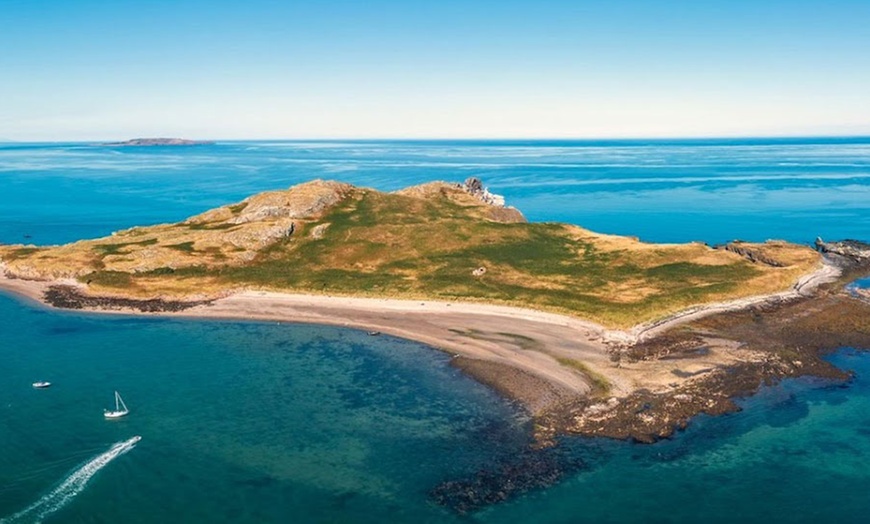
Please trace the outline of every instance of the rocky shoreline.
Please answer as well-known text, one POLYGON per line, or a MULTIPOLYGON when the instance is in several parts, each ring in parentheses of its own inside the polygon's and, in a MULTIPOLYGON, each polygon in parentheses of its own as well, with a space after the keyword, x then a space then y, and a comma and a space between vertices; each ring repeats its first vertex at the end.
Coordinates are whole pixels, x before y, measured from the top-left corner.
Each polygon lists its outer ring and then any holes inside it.
POLYGON ((207 305, 214 302, 214 300, 183 301, 179 300, 168 300, 159 298, 147 299, 138 299, 119 297, 88 295, 80 291, 77 287, 69 285, 51 285, 45 291, 43 297, 44 301, 52 306, 63 309, 87 310, 122 311, 136 311, 146 313, 179 312, 198 306, 207 305))
POLYGON ((870 301, 847 290, 845 284, 870 272, 868 260, 844 256, 839 260, 845 272, 839 281, 823 286, 811 295, 789 300, 769 302, 741 310, 728 311, 705 317, 620 349, 614 353, 614 362, 675 361, 695 358, 710 350, 710 346, 728 341, 756 354, 755 360, 717 369, 699 370, 697 377, 680 387, 664 393, 641 389, 624 398, 568 400, 536 419, 539 436, 550 434, 552 447, 530 449, 513 460, 464 479, 444 481, 431 491, 430 499, 462 514, 511 498, 527 491, 545 488, 586 467, 580 460, 553 451, 557 435, 575 435, 630 440, 641 443, 653 443, 687 427, 691 419, 702 413, 715 416, 740 410, 735 400, 757 393, 761 387, 774 384, 784 379, 809 376, 822 379, 821 384, 846 385, 853 374, 830 363, 823 357, 843 347, 870 350, 870 301))
POLYGON ((846 288, 847 283, 870 274, 870 245, 854 241, 826 244, 824 252, 835 257, 844 274, 835 282, 822 285, 811 293, 757 304, 743 309, 725 311, 673 327, 649 339, 614 349, 613 358, 616 366, 644 362, 674 363, 689 361, 705 354, 714 348, 743 352, 750 357, 732 365, 695 371, 688 380, 666 391, 655 392, 642 388, 623 398, 588 398, 566 403, 539 418, 539 425, 552 435, 567 434, 625 439, 648 443, 672 436, 675 431, 685 428, 693 417, 702 413, 715 416, 739 410, 735 399, 755 394, 762 386, 773 384, 783 379, 810 376, 838 383, 847 382, 851 377, 850 371, 837 368, 823 358, 843 346, 870 351, 870 302, 846 288))

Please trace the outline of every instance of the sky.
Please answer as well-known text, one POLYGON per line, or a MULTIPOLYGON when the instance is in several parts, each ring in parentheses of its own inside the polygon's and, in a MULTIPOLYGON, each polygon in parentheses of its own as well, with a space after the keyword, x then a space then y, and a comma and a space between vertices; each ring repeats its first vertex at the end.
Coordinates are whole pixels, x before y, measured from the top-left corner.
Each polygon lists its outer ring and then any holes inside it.
POLYGON ((26 141, 125 139, 134 137, 167 136, 207 139, 389 138, 580 138, 870 135, 870 0, 611 0, 607 1, 445 0, 296 1, 292 0, 0 0, 0 139, 26 141))

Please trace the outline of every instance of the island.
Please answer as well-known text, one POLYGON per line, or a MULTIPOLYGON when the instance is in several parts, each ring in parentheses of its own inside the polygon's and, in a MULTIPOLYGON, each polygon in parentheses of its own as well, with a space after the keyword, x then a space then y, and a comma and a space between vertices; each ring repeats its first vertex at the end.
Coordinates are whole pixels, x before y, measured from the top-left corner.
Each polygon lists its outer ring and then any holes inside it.
POLYGON ((451 364, 523 405, 534 418, 538 445, 547 447, 562 433, 601 436, 651 442, 685 426, 698 413, 721 414, 737 409, 734 399, 783 378, 810 375, 836 381, 848 381, 849 373, 830 365, 822 356, 842 346, 870 348, 870 302, 865 294, 850 292, 846 284, 870 272, 870 246, 857 242, 817 242, 816 247, 771 240, 763 243, 734 242, 714 247, 702 243, 652 244, 559 223, 532 223, 473 178, 461 183, 433 182, 388 193, 334 181, 315 180, 283 190, 265 192, 175 223, 125 229, 106 237, 57 246, 0 245, 0 287, 57 307, 127 313, 272 320, 347 326, 422 342, 452 354, 451 364))
POLYGON ((105 143, 100 145, 107 146, 119 147, 140 146, 182 146, 211 145, 215 143, 211 141, 202 141, 177 138, 136 138, 125 141, 105 143))

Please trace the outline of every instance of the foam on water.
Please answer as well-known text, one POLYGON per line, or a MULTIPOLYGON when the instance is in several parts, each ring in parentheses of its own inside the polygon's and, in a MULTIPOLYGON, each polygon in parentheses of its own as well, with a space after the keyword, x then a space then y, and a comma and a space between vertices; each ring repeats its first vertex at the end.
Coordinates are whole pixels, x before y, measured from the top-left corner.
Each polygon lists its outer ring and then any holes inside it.
POLYGON ((47 516, 61 509, 85 489, 86 485, 93 476, 115 459, 132 449, 141 440, 141 436, 135 436, 127 440, 116 443, 107 451, 95 457, 67 476, 60 484, 27 508, 15 514, 0 520, 0 524, 11 524, 19 522, 39 522, 47 516))

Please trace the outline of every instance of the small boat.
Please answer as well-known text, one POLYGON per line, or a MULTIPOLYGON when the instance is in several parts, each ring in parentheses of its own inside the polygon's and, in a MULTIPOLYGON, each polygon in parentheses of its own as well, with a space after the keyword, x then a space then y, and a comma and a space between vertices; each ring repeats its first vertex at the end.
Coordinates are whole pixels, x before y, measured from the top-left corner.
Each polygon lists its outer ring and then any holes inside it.
POLYGON ((369 331, 366 333, 370 336, 378 336, 382 333, 378 331, 369 331))
POLYGON ((115 390, 115 403, 116 405, 114 410, 104 410, 104 417, 107 419, 115 419, 123 417, 127 415, 129 411, 119 393, 115 390))
POLYGON ((43 389, 48 388, 51 386, 51 382, 45 381, 38 381, 33 383, 32 382, 32 387, 36 389, 43 389))

